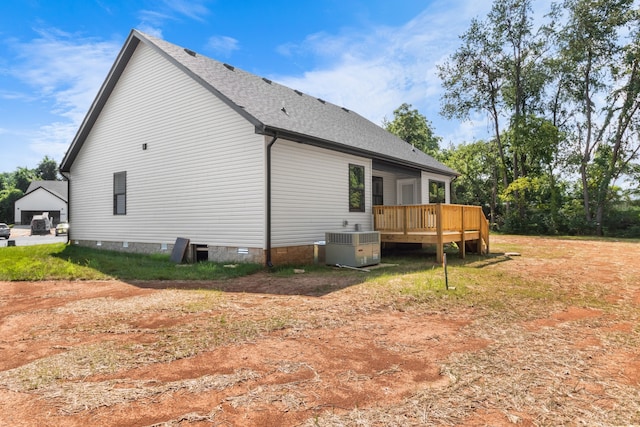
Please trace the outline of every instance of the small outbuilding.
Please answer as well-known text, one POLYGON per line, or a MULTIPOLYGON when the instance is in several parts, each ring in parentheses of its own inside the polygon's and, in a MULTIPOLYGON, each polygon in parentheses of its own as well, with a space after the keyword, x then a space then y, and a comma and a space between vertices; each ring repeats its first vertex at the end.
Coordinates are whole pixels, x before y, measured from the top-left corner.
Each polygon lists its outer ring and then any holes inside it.
POLYGON ((16 201, 14 207, 15 216, 14 219, 16 225, 29 225, 33 217, 48 212, 48 216, 53 226, 61 222, 67 222, 68 208, 68 190, 67 181, 42 180, 31 182, 24 196, 16 201))

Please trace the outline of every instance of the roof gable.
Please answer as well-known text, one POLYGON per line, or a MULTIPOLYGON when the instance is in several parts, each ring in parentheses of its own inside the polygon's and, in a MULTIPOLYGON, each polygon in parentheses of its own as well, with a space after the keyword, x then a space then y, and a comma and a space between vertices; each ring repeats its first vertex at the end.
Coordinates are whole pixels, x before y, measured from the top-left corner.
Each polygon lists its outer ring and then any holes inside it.
POLYGON ((37 181, 32 181, 26 191, 23 197, 28 195, 33 192, 39 189, 42 189, 50 193, 64 201, 68 201, 68 186, 66 181, 44 180, 37 181))
POLYGON ((168 59, 239 113, 254 125, 258 133, 276 136, 367 156, 373 158, 452 176, 457 173, 379 126, 350 110, 311 96, 226 64, 198 54, 192 51, 140 32, 133 30, 126 42, 64 159, 61 164, 61 171, 68 171, 103 106, 139 42, 143 42, 168 59))

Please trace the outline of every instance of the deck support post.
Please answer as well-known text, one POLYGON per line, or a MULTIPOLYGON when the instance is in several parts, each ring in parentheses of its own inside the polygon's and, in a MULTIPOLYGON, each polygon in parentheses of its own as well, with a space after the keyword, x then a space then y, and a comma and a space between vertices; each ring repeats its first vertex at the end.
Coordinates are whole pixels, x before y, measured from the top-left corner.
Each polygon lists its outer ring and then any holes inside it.
POLYGON ((481 228, 480 238, 478 244, 478 254, 489 254, 489 224, 485 217, 483 212, 480 208, 479 212, 481 228), (486 250, 484 249, 483 244, 486 245, 486 250))
POLYGON ((465 258, 466 254, 465 223, 465 208, 463 205, 461 208, 461 239, 459 249, 459 257, 463 259, 465 258))
POLYGON ((438 203, 436 206, 436 232, 437 236, 436 253, 436 263, 443 263, 444 244, 443 240, 443 222, 442 217, 443 213, 442 204, 438 203))

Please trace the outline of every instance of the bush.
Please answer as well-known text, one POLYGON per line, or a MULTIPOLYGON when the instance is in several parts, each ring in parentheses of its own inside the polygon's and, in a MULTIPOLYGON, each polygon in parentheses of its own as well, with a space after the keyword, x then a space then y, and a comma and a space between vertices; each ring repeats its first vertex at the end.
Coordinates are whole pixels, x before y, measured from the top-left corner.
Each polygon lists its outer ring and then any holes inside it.
POLYGON ((640 237, 640 207, 627 204, 614 206, 609 210, 603 223, 604 234, 608 236, 615 237, 635 238, 640 237))

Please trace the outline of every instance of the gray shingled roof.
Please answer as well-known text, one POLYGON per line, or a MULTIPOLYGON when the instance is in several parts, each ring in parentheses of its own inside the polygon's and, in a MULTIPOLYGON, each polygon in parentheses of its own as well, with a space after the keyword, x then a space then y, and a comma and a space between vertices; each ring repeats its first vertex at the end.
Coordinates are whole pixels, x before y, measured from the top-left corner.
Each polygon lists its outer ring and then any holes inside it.
POLYGON ((40 188, 42 188, 48 191, 63 200, 68 202, 68 187, 66 181, 42 180, 32 181, 24 194, 26 195, 40 188))
MULTIPOLYGON (((150 46, 163 55, 254 124, 258 132, 268 135, 278 135, 285 138, 355 153, 377 159, 452 176, 458 173, 370 121, 352 111, 196 53, 158 38, 133 30, 118 59, 119 63, 134 50, 138 40, 150 46)), ((71 164, 87 131, 81 128, 61 166, 61 170, 68 171, 71 164)), ((125 66, 115 63, 108 80, 123 70, 125 66)), ((96 118, 101 106, 97 99, 89 115, 96 118)), ((100 91, 103 96, 110 91, 108 81, 100 91)), ((90 117, 82 126, 91 125, 90 117)))

